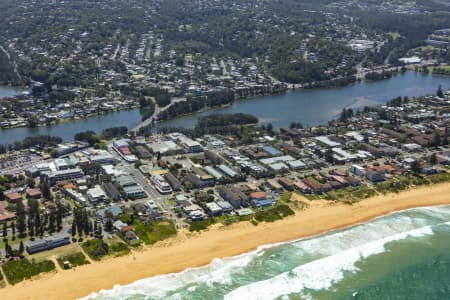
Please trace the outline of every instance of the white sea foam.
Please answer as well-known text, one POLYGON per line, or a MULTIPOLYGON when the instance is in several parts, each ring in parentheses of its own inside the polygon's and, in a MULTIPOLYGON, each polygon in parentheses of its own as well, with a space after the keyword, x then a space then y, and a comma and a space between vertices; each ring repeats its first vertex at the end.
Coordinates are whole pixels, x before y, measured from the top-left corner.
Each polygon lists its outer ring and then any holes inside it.
POLYGON ((413 209, 423 213, 424 213, 434 218, 437 218, 442 220, 446 220, 450 218, 450 206, 446 205, 442 206, 436 206, 413 209))
POLYGON ((385 245, 391 242, 405 239, 409 237, 420 237, 433 234, 431 226, 424 227, 400 233, 367 243, 357 247, 348 249, 326 257, 304 264, 288 272, 283 273, 267 280, 261 281, 255 283, 240 287, 225 295, 225 300, 240 299, 253 299, 257 300, 274 299, 284 295, 288 295, 294 293, 299 293, 305 289, 319 290, 328 289, 335 283, 343 279, 346 272, 356 272, 358 269, 355 264, 359 261, 373 255, 385 252, 385 245))
MULTIPOLYGON (((209 265, 196 268, 189 268, 181 272, 157 276, 139 280, 125 286, 119 285, 115 285, 111 290, 102 290, 97 293, 93 293, 81 299, 84 300, 97 299, 105 297, 113 297, 118 300, 127 295, 145 295, 151 298, 167 298, 167 294, 187 286, 190 291, 195 291, 196 287, 192 285, 202 283, 206 283, 209 287, 216 283, 226 284, 231 282, 234 272, 248 265, 249 262, 256 257, 262 255, 267 249, 281 245, 283 243, 275 243, 273 244, 263 245, 259 247, 255 251, 224 259, 213 259, 209 265)), ((174 294, 170 299, 177 299, 178 294, 174 294)))
MULTIPOLYGON (((450 206, 437 207, 413 209, 379 218, 368 223, 355 226, 345 230, 332 232, 311 238, 260 246, 257 250, 234 257, 222 259, 215 259, 207 266, 188 269, 182 272, 157 276, 140 280, 125 286, 116 285, 113 289, 92 294, 82 299, 122 299, 128 296, 137 295, 145 295, 145 299, 182 299, 181 291, 195 292, 199 284, 204 283, 212 288, 215 283, 226 284, 231 284, 235 273, 241 271, 254 259, 268 259, 263 256, 268 249, 282 245, 287 244, 294 248, 295 257, 299 258, 298 264, 304 263, 290 272, 281 274, 270 279, 238 288, 226 295, 227 299, 255 299, 254 295, 258 295, 259 299, 272 299, 276 297, 300 291, 305 288, 316 289, 329 288, 333 283, 342 279, 346 271, 357 272, 356 262, 369 256, 385 251, 384 247, 386 243, 410 237, 432 234, 431 226, 441 222, 445 216, 450 216, 450 206), (315 261, 309 262, 301 259, 304 254, 315 261), (410 218, 409 211, 419 213, 410 218), (433 221, 430 217, 439 219, 433 221)), ((450 225, 450 222, 444 224, 450 225)))
POLYGON ((334 254, 346 249, 358 247, 360 245, 368 243, 372 241, 379 240, 389 236, 423 227, 429 225, 425 219, 417 218, 411 218, 405 215, 398 215, 394 217, 391 216, 375 220, 369 223, 358 225, 350 229, 335 232, 331 234, 321 235, 323 236, 298 241, 292 244, 294 246, 301 250, 310 254, 315 254, 321 256, 334 254))

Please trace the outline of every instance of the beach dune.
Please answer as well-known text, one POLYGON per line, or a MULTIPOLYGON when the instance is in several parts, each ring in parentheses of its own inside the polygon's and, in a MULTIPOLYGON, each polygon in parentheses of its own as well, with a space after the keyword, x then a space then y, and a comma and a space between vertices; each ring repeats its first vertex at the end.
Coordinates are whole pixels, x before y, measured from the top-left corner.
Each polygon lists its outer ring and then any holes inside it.
POLYGON ((74 299, 86 296, 102 289, 110 289, 116 284, 124 285, 140 279, 157 275, 181 271, 187 268, 205 265, 214 259, 232 256, 253 250, 262 245, 288 241, 314 235, 368 221, 376 217, 400 210, 417 207, 450 204, 450 183, 417 188, 397 194, 380 195, 360 202, 352 206, 341 204, 331 204, 325 201, 313 201, 307 210, 296 211, 296 215, 270 224, 260 224, 255 226, 247 222, 235 224, 226 227, 216 226, 207 231, 197 234, 180 233, 177 237, 123 257, 109 259, 96 263, 79 267, 74 271, 60 271, 0 289, 0 299, 74 299))

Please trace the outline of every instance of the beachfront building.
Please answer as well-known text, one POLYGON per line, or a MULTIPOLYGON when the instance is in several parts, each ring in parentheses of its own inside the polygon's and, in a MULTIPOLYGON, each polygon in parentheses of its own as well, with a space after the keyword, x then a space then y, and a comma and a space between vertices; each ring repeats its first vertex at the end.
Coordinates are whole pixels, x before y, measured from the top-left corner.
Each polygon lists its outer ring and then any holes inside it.
POLYGON ((248 205, 249 200, 247 195, 242 192, 239 188, 232 186, 224 186, 219 188, 219 194, 224 200, 228 202, 236 209, 243 207, 247 207, 248 205))
POLYGON ((213 202, 208 202, 210 203, 206 203, 206 208, 209 214, 213 217, 222 215, 223 212, 222 209, 217 203, 213 202))
POLYGON ((162 194, 167 194, 172 192, 172 188, 162 176, 158 174, 151 176, 151 180, 156 189, 162 194))
POLYGON ((55 236, 52 236, 41 239, 36 240, 27 242, 25 246, 26 249, 29 254, 33 254, 39 252, 48 250, 52 249, 69 244, 70 244, 70 236, 68 235, 59 235, 55 236))
POLYGON ((96 203, 107 200, 108 199, 106 194, 102 188, 98 185, 97 185, 92 188, 87 190, 87 192, 86 193, 88 198, 91 203, 96 203))
POLYGON ((170 184, 170 185, 174 191, 179 191, 182 189, 182 185, 180 181, 170 172, 169 172, 164 175, 165 180, 170 184))
POLYGON ((77 168, 70 169, 45 172, 41 173, 41 181, 45 181, 48 185, 52 186, 58 182, 60 181, 69 180, 73 180, 81 178, 84 176, 82 170, 77 167, 77 168))

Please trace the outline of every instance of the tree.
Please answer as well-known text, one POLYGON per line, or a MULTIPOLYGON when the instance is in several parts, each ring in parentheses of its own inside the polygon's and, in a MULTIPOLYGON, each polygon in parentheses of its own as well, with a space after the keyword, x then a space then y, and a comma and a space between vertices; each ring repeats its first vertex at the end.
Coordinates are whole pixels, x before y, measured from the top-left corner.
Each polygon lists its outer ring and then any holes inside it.
POLYGON ((72 222, 72 226, 71 231, 72 236, 75 236, 77 232, 77 228, 75 222, 76 221, 72 222))
POLYGON ((429 158, 429 162, 431 165, 435 165, 437 162, 437 160, 436 153, 433 153, 429 158))
POLYGON ((8 246, 9 247, 7 240, 6 240, 4 244, 4 248, 5 254, 7 257, 9 252, 8 246))
MULTIPOLYGON (((29 217, 27 221, 28 229, 28 234, 31 238, 32 237, 35 235, 35 227, 31 217, 29 217)), ((38 228, 36 228, 36 232, 38 232, 38 228)))
POLYGON ((437 147, 441 145, 441 140, 440 133, 438 132, 436 132, 434 136, 433 146, 437 147))
POLYGON ((24 208, 22 201, 18 201, 16 204, 16 208, 17 224, 17 229, 19 232, 19 237, 23 237, 25 236, 26 226, 26 218, 24 208))
POLYGON ((273 132, 273 127, 272 123, 268 123, 267 125, 267 129, 266 127, 268 133, 272 134, 273 132))
POLYGON ((339 119, 341 122, 345 122, 346 121, 354 116, 354 112, 353 109, 349 108, 350 109, 343 108, 339 119))
POLYGON ((113 229, 113 224, 110 218, 108 218, 105 225, 105 230, 109 232, 111 232, 113 229))
POLYGON ((8 233, 7 229, 7 225, 6 223, 7 222, 3 223, 3 237, 4 239, 7 238, 8 233))
POLYGON ((24 246, 23 241, 20 241, 19 248, 19 252, 21 255, 24 251, 24 246))
POLYGON ((415 174, 419 174, 421 171, 422 170, 420 164, 418 160, 416 160, 412 162, 410 168, 411 166, 411 171, 415 174))
POLYGON ((62 210, 61 205, 58 201, 57 203, 56 220, 56 224, 59 232, 60 229, 61 231, 62 226, 62 222, 63 214, 62 210))
POLYGON ((52 199, 52 197, 51 193, 50 188, 47 183, 43 182, 40 187, 42 194, 45 199, 52 199))
POLYGON ((53 213, 50 213, 49 218, 49 224, 48 228, 49 232, 53 233, 55 230, 56 225, 55 227, 56 220, 55 213, 51 212, 53 213))
POLYGON ((438 96, 436 97, 443 98, 444 98, 444 95, 443 90, 441 85, 439 85, 436 95, 438 96))
POLYGON ((364 133, 363 139, 364 143, 368 144, 369 142, 369 134, 368 133, 364 133))
POLYGON ((331 149, 327 149, 325 153, 325 160, 329 163, 333 163, 334 159, 333 158, 333 153, 331 149))
POLYGON ((449 145, 448 144, 448 131, 447 126, 445 129, 443 142, 441 143, 445 146, 449 145))
POLYGON ((15 222, 14 221, 11 223, 11 227, 13 238, 15 238, 16 230, 15 222))
POLYGON ((35 183, 34 179, 30 178, 27 178, 26 182, 27 182, 28 187, 33 188, 35 187, 35 183))

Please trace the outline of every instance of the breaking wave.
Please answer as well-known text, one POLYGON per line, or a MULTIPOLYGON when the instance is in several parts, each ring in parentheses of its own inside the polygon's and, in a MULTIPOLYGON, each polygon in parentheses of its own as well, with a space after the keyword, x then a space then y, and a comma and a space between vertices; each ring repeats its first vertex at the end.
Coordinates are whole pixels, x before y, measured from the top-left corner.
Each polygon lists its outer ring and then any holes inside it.
POLYGON ((331 232, 314 237, 287 242, 261 246, 257 250, 237 256, 223 259, 215 259, 207 266, 187 269, 182 272, 146 278, 125 286, 117 285, 111 290, 101 290, 82 299, 206 299, 275 299, 289 294, 305 292, 305 298, 308 290, 320 290, 329 289, 336 283, 342 280, 348 272, 353 273, 358 272, 357 263, 371 256, 385 252, 389 243, 411 238, 419 239, 433 234, 434 226, 450 226, 450 205, 412 209, 378 218, 368 223, 358 225, 342 230, 331 232))

